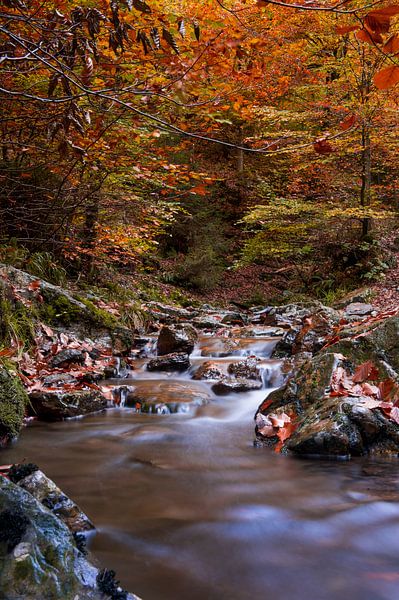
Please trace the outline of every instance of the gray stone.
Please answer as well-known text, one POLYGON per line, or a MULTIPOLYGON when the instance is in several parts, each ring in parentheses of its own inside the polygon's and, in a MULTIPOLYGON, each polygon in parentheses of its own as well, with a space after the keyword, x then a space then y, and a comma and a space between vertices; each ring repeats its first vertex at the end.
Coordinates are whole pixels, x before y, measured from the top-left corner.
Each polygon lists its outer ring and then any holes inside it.
POLYGON ((99 390, 89 390, 78 390, 69 392, 44 390, 31 392, 29 395, 30 404, 29 411, 32 416, 37 416, 39 419, 47 421, 55 421, 85 415, 105 409, 107 405, 107 401, 99 390))
POLYGON ((241 378, 225 377, 220 381, 216 383, 212 386, 212 390, 215 394, 220 395, 226 395, 230 393, 238 393, 252 391, 261 389, 263 385, 261 381, 256 381, 248 379, 241 378))
POLYGON ((154 358, 150 360, 147 364, 147 371, 182 371, 187 370, 190 366, 190 362, 188 354, 184 353, 179 353, 175 353, 167 354, 160 357, 154 358))
POLYGON ((176 352, 181 352, 189 354, 193 351, 195 342, 196 342, 198 336, 196 330, 191 325, 185 324, 187 325, 166 325, 161 328, 157 342, 157 351, 158 355, 170 354, 176 352))
POLYGON ((50 364, 53 367, 59 367, 65 365, 69 365, 70 363, 83 364, 85 358, 84 354, 81 350, 68 348, 63 350, 58 353, 51 359, 50 364))

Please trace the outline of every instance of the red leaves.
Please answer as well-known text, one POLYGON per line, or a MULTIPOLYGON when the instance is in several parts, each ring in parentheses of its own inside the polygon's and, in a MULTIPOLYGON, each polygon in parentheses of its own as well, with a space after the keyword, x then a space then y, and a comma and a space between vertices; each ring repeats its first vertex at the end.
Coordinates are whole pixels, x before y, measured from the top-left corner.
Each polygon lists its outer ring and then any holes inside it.
POLYGON ((336 29, 335 28, 337 34, 343 35, 359 29, 360 28, 356 25, 350 25, 348 26, 337 26, 336 29))
POLYGON ((384 68, 377 72, 373 79, 375 86, 379 89, 388 89, 396 85, 399 81, 399 66, 393 65, 384 68))
POLYGON ((27 287, 28 290, 31 291, 37 291, 40 287, 41 282, 39 279, 31 282, 27 287))
POLYGON ((386 53, 391 54, 395 54, 399 53, 399 36, 397 35, 393 35, 385 44, 383 47, 383 51, 386 53))
POLYGON ((379 372, 371 360, 369 360, 364 363, 358 366, 352 378, 354 383, 361 383, 369 380, 373 381, 379 379, 379 372))
POLYGON ((346 118, 339 123, 340 128, 344 131, 345 131, 351 128, 355 124, 356 120, 356 116, 354 115, 348 115, 346 118))
POLYGON ((377 33, 364 28, 364 29, 359 30, 355 35, 358 40, 361 41, 368 43, 371 45, 373 45, 384 42, 383 41, 383 39, 379 32, 377 33))
POLYGON ((329 141, 325 138, 319 138, 314 142, 313 147, 316 153, 323 155, 331 154, 334 150, 329 141))
POLYGON ((283 412, 271 413, 268 415, 258 414, 257 421, 259 417, 258 432, 262 436, 271 438, 276 436, 279 440, 275 447, 275 452, 280 452, 284 443, 292 434, 296 430, 296 425, 293 421, 290 415, 283 412))

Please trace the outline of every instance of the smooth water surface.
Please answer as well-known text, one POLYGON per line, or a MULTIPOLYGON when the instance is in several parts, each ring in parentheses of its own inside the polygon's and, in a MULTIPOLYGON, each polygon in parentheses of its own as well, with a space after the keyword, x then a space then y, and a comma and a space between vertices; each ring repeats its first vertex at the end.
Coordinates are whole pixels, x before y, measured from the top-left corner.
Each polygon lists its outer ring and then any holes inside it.
MULTIPOLYGON (((116 570, 123 586, 148 600, 249 600, 256 597, 267 600, 399 600, 399 479, 397 462, 360 460, 348 462, 306 461, 279 456, 270 451, 253 447, 253 415, 267 390, 216 398, 207 386, 213 401, 189 414, 157 415, 136 414, 132 408, 118 408, 84 419, 52 424, 36 423, 26 429, 17 444, 3 453, 3 462, 34 461, 69 494, 99 527, 91 548, 103 565, 116 570)), ((257 339, 254 343, 269 382, 279 382, 279 364, 267 359, 271 351, 270 340, 257 339)), ((175 379, 189 383, 189 375, 150 374, 156 381, 175 379)), ((132 385, 150 375, 137 369, 124 384, 132 385)), ((192 363, 202 362, 200 347, 192 363)), ((251 345, 245 341, 243 354, 251 353, 251 345)), ((218 362, 227 365, 229 361, 219 355, 218 362)))

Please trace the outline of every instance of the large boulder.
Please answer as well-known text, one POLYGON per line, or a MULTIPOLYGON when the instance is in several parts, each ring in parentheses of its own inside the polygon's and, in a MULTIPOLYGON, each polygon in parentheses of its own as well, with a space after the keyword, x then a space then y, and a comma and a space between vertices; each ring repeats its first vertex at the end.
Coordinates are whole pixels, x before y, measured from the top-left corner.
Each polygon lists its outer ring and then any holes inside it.
POLYGON ((78 390, 72 391, 52 390, 34 391, 29 394, 29 411, 31 415, 45 421, 56 421, 85 415, 103 410, 107 407, 107 401, 100 391, 90 389, 88 390, 78 390))
MULTIPOLYGON (((104 600, 104 595, 101 589, 102 573, 92 565, 77 547, 74 537, 65 524, 61 521, 27 491, 3 477, 0 477, 0 587, 2 597, 8 600, 20 600, 24 598, 31 600, 52 600, 58 598, 73 600, 79 598, 87 600, 104 600)), ((137 597, 121 591, 120 599, 132 600, 137 597)))
MULTIPOLYGON (((389 452, 399 454, 399 425, 382 411, 376 398, 366 394, 373 392, 372 381, 367 383, 365 374, 364 387, 355 383, 353 374, 355 369, 361 362, 354 363, 346 359, 342 354, 326 352, 301 363, 283 387, 271 393, 260 406, 256 415, 256 431, 258 443, 268 446, 274 446, 280 442, 286 442, 278 447, 282 450, 304 455, 354 456, 370 453, 376 454, 389 452), (289 423, 289 430, 285 436, 285 423, 289 423)), ((384 362, 380 361, 370 371, 375 379, 375 371, 383 381, 388 375, 384 362)))
POLYGON ((0 447, 5 445, 13 439, 17 437, 21 429, 26 407, 28 403, 28 397, 19 379, 13 375, 4 367, 0 367, 0 447))
POLYGON ((195 343, 198 337, 195 328, 188 324, 181 325, 177 324, 178 325, 165 325, 161 330, 157 342, 157 354, 160 355, 170 354, 176 352, 180 352, 189 354, 193 351, 195 343))

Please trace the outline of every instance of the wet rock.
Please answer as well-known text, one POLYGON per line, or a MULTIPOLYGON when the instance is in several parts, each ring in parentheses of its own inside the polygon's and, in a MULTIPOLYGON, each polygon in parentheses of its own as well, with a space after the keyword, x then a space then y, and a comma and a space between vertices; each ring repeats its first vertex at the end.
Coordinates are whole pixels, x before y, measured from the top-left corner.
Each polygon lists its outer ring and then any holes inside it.
POLYGON ((241 325, 241 326, 245 325, 246 320, 244 316, 240 313, 236 312, 229 312, 220 315, 220 321, 222 324, 235 325, 241 325))
POLYGON ((379 364, 381 369, 387 369, 389 377, 393 375, 399 376, 399 317, 390 317, 375 323, 366 323, 357 327, 345 329, 338 334, 342 339, 325 350, 328 352, 336 352, 341 353, 357 365, 370 359, 379 364), (389 375, 389 368, 393 373, 389 375))
POLYGON ((42 471, 36 470, 31 474, 21 479, 17 484, 30 493, 35 498, 50 510, 63 521, 70 531, 77 532, 88 531, 94 529, 94 525, 78 506, 60 490, 53 481, 46 476, 42 471))
POLYGON ((223 378, 224 374, 216 364, 210 361, 206 361, 196 370, 192 378, 192 379, 197 380, 217 380, 223 378))
POLYGON ((105 409, 107 405, 107 401, 98 390, 79 390, 68 392, 55 390, 55 391, 43 390, 45 391, 35 391, 29 394, 29 402, 30 400, 29 413, 33 416, 37 416, 39 419, 47 421, 55 421, 85 415, 105 409))
POLYGON ((252 391, 261 389, 263 385, 261 381, 254 381, 253 379, 249 379, 229 377, 225 377, 220 381, 216 383, 212 386, 212 390, 215 394, 220 395, 226 395, 232 393, 238 393, 252 391))
POLYGON ((262 381, 262 376, 258 364, 260 361, 260 359, 256 357, 249 357, 243 360, 236 362, 230 363, 228 366, 228 373, 233 376, 239 378, 255 380, 262 381))
POLYGON ((338 313, 327 307, 321 307, 315 312, 308 311, 300 322, 295 322, 277 343, 273 353, 273 357, 281 358, 303 352, 307 352, 316 353, 324 346, 326 337, 332 334, 340 318, 338 313))
POLYGON ((68 365, 72 363, 83 364, 85 359, 85 354, 81 350, 69 348, 62 350, 53 357, 50 362, 51 366, 56 368, 68 365))
POLYGON ((358 316, 362 317, 370 314, 376 309, 370 304, 358 302, 354 302, 345 307, 345 315, 350 316, 358 316))
POLYGON ((175 353, 167 354, 160 357, 154 358, 150 360, 147 364, 147 371, 182 371, 187 370, 190 366, 190 362, 188 354, 184 353, 179 353, 175 353))
POLYGON ((21 429, 26 406, 28 403, 28 397, 19 379, 8 371, 5 367, 0 367, 0 447, 5 445, 17 437, 21 429))
POLYGON ((225 327, 225 325, 221 323, 221 319, 218 317, 210 315, 202 315, 204 316, 199 316, 195 318, 191 321, 196 328, 213 330, 218 329, 225 327))
POLYGON ((157 355, 164 355, 176 352, 182 352, 187 354, 191 354, 198 336, 196 330, 191 325, 185 324, 187 325, 165 325, 161 330, 157 342, 157 355))
POLYGON ((157 302, 149 302, 145 304, 150 311, 153 318, 157 320, 162 323, 173 323, 177 320, 189 320, 199 315, 199 311, 186 309, 179 307, 164 304, 157 302))
MULTIPOLYGON (((285 449, 297 454, 336 456, 356 456, 368 453, 377 453, 383 448, 390 447, 390 452, 399 453, 399 425, 385 417, 379 408, 369 408, 370 397, 331 395, 334 383, 334 378, 338 368, 344 369, 348 372, 353 372, 355 366, 340 354, 323 353, 301 363, 283 387, 272 392, 259 407, 257 418, 262 415, 278 414, 282 411, 291 416, 296 428, 285 445, 285 449)), ((268 432, 264 435, 260 433, 261 429, 257 423, 256 431, 258 440, 266 445, 277 443, 277 438, 268 438, 268 432)))
POLYGON ((66 385, 77 384, 76 378, 68 373, 55 373, 44 378, 43 382, 43 386, 47 388, 62 387, 66 385))
MULTIPOLYGON (((0 586, 2 597, 8 600, 20 600, 25 597, 34 600, 40 600, 60 598, 67 599, 103 600, 104 596, 97 584, 98 569, 92 565, 78 549, 72 534, 63 522, 40 503, 28 492, 4 478, 0 477, 0 521, 1 525, 0 538, 0 586), (9 536, 14 530, 14 538, 10 545, 9 536), (18 523, 18 536, 15 536, 15 530, 18 523)), ((138 599, 133 595, 127 595, 128 600, 138 599)))
POLYGON ((148 380, 142 380, 135 385, 135 389, 127 395, 125 406, 135 408, 138 412, 142 412, 155 414, 186 413, 195 408, 209 402, 211 397, 205 384, 198 382, 191 381, 187 382, 183 381, 164 380, 160 381, 148 380))

